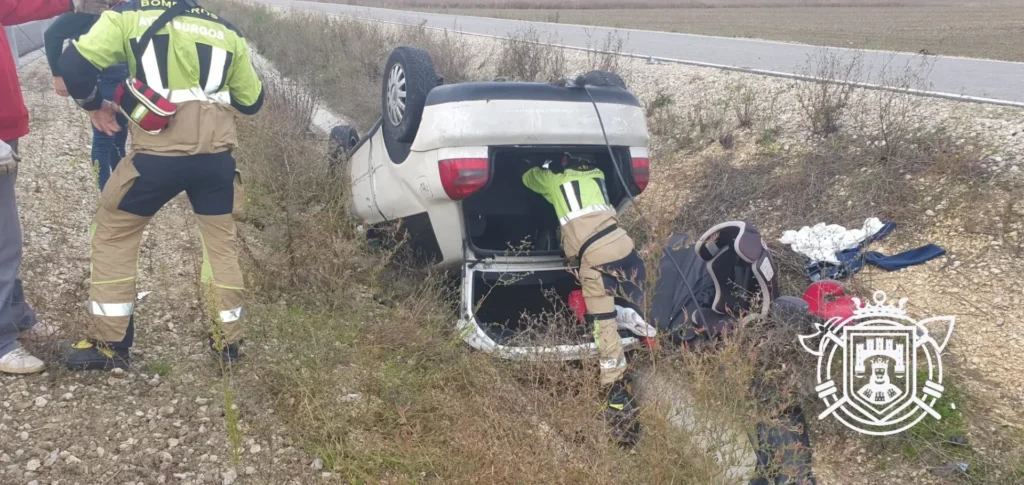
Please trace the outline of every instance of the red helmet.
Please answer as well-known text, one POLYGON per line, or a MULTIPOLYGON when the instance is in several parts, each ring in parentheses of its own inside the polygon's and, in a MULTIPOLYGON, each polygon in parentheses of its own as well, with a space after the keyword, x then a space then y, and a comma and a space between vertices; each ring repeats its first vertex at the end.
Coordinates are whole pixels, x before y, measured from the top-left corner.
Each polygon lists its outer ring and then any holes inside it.
POLYGON ((839 282, 831 280, 823 280, 811 284, 804 293, 803 298, 808 304, 811 313, 827 320, 836 317, 845 320, 853 316, 856 305, 852 297, 845 294, 845 290, 839 282))

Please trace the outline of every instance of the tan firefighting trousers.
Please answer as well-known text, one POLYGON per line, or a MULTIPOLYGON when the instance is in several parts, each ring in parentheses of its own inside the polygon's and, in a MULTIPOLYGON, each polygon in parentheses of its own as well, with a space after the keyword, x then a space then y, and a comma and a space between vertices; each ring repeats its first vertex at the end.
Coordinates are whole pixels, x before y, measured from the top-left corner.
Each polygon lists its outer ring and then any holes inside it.
MULTIPOLYGON (((91 282, 88 306, 91 321, 86 335, 92 339, 108 342, 118 342, 124 338, 134 309, 139 248, 143 232, 153 215, 137 215, 125 197, 140 178, 134 159, 139 156, 158 155, 169 164, 196 156, 229 152, 236 144, 234 110, 227 106, 195 102, 179 104, 178 112, 167 129, 156 135, 146 134, 132 127, 132 152, 118 164, 100 197, 97 213, 91 228, 91 282)), ((201 278, 207 298, 213 300, 205 305, 216 312, 208 317, 213 334, 227 344, 239 342, 243 336, 241 319, 244 293, 244 283, 237 260, 236 231, 233 217, 241 214, 245 199, 240 174, 235 169, 233 179, 212 184, 223 183, 232 186, 220 188, 221 194, 228 190, 231 198, 222 214, 197 214, 202 245, 203 261, 201 278)), ((170 195, 165 191, 160 196, 169 199, 181 192, 172 186, 170 195)), ((144 199, 150 194, 139 194, 137 189, 132 195, 132 200, 144 199)), ((149 171, 146 176, 159 178, 159 172, 149 171)))
MULTIPOLYGON (((613 232, 591 243, 584 254, 580 256, 580 269, 579 274, 583 295, 587 308, 588 319, 593 321, 595 342, 599 351, 600 383, 608 386, 622 378, 628 367, 615 319, 616 312, 614 296, 605 285, 600 267, 627 257, 634 250, 634 242, 623 229, 615 229, 613 232)), ((614 213, 597 213, 575 219, 562 227, 563 243, 567 255, 574 255, 590 236, 616 223, 614 213)))

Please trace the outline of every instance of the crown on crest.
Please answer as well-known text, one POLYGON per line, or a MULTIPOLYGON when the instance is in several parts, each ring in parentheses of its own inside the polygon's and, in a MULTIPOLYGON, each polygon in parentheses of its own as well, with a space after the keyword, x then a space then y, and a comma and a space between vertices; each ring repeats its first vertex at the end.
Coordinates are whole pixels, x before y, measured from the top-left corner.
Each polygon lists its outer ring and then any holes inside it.
POLYGON ((904 308, 908 300, 907 298, 902 298, 894 305, 886 302, 887 298, 885 292, 878 290, 873 295, 874 303, 867 303, 856 297, 852 298, 857 306, 853 311, 854 317, 906 317, 907 313, 904 308))
POLYGON ((884 358, 879 357, 870 360, 872 368, 887 368, 889 361, 884 358))

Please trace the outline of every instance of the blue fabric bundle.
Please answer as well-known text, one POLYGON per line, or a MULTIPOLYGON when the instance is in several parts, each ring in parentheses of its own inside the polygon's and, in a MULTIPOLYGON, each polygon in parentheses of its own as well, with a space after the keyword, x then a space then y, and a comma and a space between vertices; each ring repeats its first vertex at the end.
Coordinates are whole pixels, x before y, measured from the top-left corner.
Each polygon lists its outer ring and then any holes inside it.
POLYGON ((879 231, 864 241, 857 247, 845 250, 837 253, 838 265, 820 262, 812 263, 807 267, 807 275, 811 281, 817 281, 831 279, 835 280, 846 278, 862 269, 865 264, 870 264, 887 271, 892 271, 921 264, 947 254, 944 249, 934 244, 930 244, 891 256, 887 256, 875 251, 865 251, 866 247, 871 243, 886 237, 896 229, 896 223, 887 221, 879 231))

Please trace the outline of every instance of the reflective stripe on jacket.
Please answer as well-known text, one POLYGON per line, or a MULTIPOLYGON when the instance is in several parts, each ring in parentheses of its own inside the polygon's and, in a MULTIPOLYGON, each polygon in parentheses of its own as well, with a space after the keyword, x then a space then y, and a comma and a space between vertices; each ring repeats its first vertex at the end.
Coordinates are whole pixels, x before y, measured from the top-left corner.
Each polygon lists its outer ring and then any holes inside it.
POLYGON ((522 180, 525 186, 541 195, 553 206, 562 226, 574 218, 591 213, 616 210, 610 204, 603 172, 598 169, 579 171, 569 168, 559 174, 540 167, 533 167, 523 175, 522 180))
POLYGON ((119 4, 111 10, 104 12, 90 30, 73 43, 78 53, 96 68, 102 70, 119 63, 127 63, 131 74, 165 97, 171 97, 172 93, 191 92, 204 92, 215 102, 229 95, 232 104, 240 107, 253 106, 261 99, 262 84, 251 63, 248 46, 243 36, 234 26, 219 16, 201 7, 193 8, 174 18, 157 32, 149 46, 138 46, 138 41, 149 27, 173 2, 165 0, 135 0, 119 4), (136 65, 135 52, 141 52, 141 66, 136 65))

